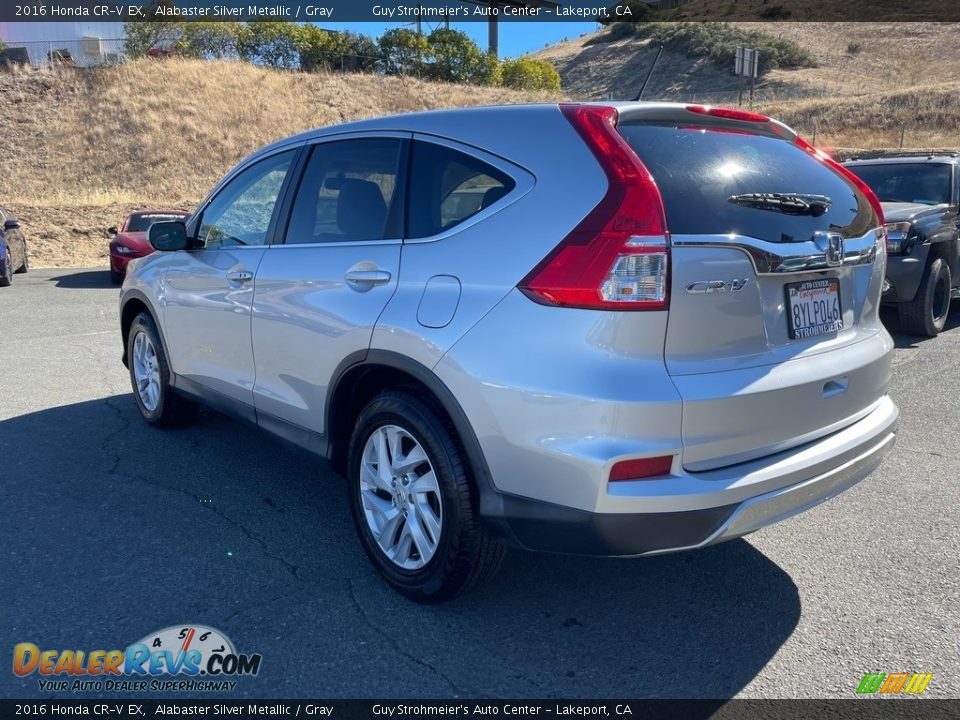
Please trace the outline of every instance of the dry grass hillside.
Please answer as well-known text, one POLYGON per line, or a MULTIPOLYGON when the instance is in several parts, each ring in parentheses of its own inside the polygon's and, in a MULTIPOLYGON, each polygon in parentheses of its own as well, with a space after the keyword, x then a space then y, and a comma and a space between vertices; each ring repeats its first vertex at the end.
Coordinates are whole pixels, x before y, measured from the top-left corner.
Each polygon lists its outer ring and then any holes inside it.
MULTIPOLYGON (((794 97, 798 95, 856 95, 879 90, 898 89, 924 84, 960 82, 960 23, 765 22, 767 23, 732 23, 745 30, 760 30, 773 36, 794 41, 813 54, 817 67, 788 70, 773 70, 758 82, 758 92, 765 97, 794 97)), ((657 53, 648 40, 633 38, 610 43, 590 44, 597 36, 590 35, 548 47, 532 55, 552 62, 560 72, 565 94, 586 99, 601 99, 612 93, 617 98, 635 97, 657 53)), ((682 53, 665 50, 645 94, 651 98, 732 93, 738 88, 732 67, 721 67, 704 58, 691 58, 682 53)))
POLYGON ((126 212, 149 206, 193 207, 231 166, 255 149, 267 143, 306 129, 372 116, 447 107, 550 99, 543 95, 375 76, 304 74, 269 70, 242 63, 144 60, 96 70, 20 71, 0 74, 0 101, 4 109, 4 130, 0 137, 0 153, 4 159, 4 172, 0 174, 0 202, 20 217, 28 234, 32 265, 106 265, 107 227, 119 222, 126 212))

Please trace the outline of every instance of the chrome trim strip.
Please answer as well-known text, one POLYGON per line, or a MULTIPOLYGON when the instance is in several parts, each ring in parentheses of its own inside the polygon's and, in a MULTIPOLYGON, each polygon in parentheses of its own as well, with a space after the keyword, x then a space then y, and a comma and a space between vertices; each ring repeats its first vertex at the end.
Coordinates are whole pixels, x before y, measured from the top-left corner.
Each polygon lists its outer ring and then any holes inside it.
POLYGON ((868 265, 873 263, 877 254, 877 242, 883 239, 883 228, 877 228, 860 237, 844 239, 843 263, 829 265, 826 247, 821 247, 813 240, 789 243, 774 243, 750 237, 732 234, 726 235, 674 235, 671 239, 671 247, 706 247, 735 249, 745 253, 750 258, 757 275, 773 275, 789 273, 800 273, 846 266, 868 265))

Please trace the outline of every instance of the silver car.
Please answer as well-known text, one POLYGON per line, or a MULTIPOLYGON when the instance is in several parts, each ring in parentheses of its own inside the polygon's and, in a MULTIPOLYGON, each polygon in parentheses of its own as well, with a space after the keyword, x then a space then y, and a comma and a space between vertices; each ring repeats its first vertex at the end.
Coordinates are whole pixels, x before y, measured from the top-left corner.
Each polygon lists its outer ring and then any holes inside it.
POLYGON ((747 534, 821 503, 867 477, 894 443, 898 410, 887 395, 893 344, 877 317, 886 260, 882 210, 867 186, 778 121, 742 111, 663 103, 512 106, 403 115, 323 128, 264 147, 230 172, 186 223, 155 223, 149 240, 160 251, 136 262, 121 291, 121 330, 135 401, 145 421, 164 428, 187 421, 199 402, 241 418, 328 460, 344 476, 360 542, 385 581, 415 601, 450 599, 494 573, 507 547, 608 556, 637 556, 700 547, 747 534))

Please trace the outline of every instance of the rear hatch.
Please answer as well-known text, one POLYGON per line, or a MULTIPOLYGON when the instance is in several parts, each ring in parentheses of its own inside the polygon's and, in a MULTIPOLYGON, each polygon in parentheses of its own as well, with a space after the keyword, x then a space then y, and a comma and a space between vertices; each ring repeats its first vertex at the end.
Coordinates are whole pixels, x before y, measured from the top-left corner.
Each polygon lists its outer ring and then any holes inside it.
POLYGON ((861 418, 885 395, 889 379, 891 342, 877 316, 885 263, 882 222, 874 202, 858 182, 800 141, 786 128, 758 116, 714 117, 700 109, 645 112, 640 108, 622 113, 617 127, 651 173, 662 194, 671 241, 670 309, 665 346, 665 364, 683 400, 684 467, 691 471, 713 469, 788 449, 833 432, 861 418))

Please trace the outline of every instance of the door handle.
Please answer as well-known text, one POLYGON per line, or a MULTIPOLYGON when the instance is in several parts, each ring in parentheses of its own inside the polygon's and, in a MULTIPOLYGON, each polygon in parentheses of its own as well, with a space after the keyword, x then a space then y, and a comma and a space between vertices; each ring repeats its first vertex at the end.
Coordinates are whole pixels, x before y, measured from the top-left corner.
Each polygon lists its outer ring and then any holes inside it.
POLYGON ((226 280, 233 282, 245 282, 251 280, 253 277, 253 273, 249 271, 231 271, 226 273, 226 280))
POLYGON ((344 278, 347 283, 359 290, 366 290, 373 286, 385 284, 389 282, 392 276, 389 271, 379 270, 351 270, 345 273, 344 278))

